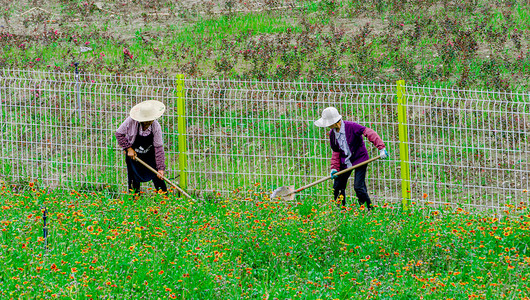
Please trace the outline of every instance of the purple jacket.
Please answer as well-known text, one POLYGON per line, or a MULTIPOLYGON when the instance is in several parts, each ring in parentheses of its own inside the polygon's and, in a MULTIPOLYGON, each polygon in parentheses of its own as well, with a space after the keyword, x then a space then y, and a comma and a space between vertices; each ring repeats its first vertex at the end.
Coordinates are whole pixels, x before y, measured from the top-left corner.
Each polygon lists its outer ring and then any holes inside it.
MULTIPOLYGON (((379 150, 386 148, 382 140, 376 132, 371 129, 350 121, 342 121, 342 126, 345 126, 345 130, 346 140, 350 148, 350 152, 353 154, 350 159, 352 166, 370 159, 364 142, 363 135, 367 137, 369 141, 373 143, 379 150)), ((335 135, 333 129, 329 132, 330 144, 332 150, 331 169, 335 169, 339 171, 345 166, 345 153, 341 150, 335 135)))

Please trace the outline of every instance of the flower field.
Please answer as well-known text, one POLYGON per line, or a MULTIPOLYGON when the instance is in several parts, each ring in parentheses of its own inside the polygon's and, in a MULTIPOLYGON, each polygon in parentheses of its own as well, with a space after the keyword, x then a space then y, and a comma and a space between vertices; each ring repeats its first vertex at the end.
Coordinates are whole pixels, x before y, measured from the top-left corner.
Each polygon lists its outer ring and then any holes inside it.
POLYGON ((249 190, 236 190, 229 199, 214 199, 209 202, 191 202, 172 195, 161 195, 148 191, 137 199, 125 194, 112 197, 106 193, 48 192, 31 183, 32 189, 24 191, 4 186, 1 191, 0 240, 0 298, 5 299, 34 298, 38 299, 61 298, 87 299, 104 298, 128 299, 157 298, 201 299, 224 298, 282 299, 289 298, 314 299, 374 298, 381 299, 451 299, 475 298, 482 299, 516 299, 528 297, 530 270, 529 230, 530 211, 525 203, 507 207, 501 218, 486 213, 470 212, 447 206, 437 208, 418 206, 409 211, 402 211, 393 204, 380 202, 373 213, 352 205, 342 212, 331 202, 300 198, 291 205, 269 198, 269 193, 258 184, 249 190), (43 236, 44 214, 45 210, 47 237, 43 236))

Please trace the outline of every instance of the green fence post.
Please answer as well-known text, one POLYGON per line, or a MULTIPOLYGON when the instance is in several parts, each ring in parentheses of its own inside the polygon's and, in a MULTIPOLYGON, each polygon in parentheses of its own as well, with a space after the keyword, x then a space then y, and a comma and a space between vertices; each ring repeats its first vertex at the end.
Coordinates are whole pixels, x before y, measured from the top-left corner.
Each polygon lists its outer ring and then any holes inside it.
POLYGON ((399 137, 401 168, 402 196, 402 208, 407 211, 410 207, 411 192, 410 179, 409 148, 408 145, 408 135, 406 111, 406 106, 405 89, 404 87, 405 81, 400 79, 397 83, 398 116, 399 137))
POLYGON ((184 74, 177 74, 177 109, 178 131, 178 149, 179 151, 180 187, 186 190, 188 181, 187 174, 187 166, 188 157, 187 150, 186 127, 185 105, 184 74))

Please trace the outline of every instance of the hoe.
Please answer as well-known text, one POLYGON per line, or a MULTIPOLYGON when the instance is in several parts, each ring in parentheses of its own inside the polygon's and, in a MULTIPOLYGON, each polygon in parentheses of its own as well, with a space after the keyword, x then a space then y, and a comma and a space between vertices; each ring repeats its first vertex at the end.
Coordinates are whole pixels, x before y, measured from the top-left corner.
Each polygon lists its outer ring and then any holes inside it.
MULTIPOLYGON (((303 190, 323 182, 332 178, 331 176, 326 176, 316 181, 295 190, 293 186, 284 186, 280 187, 273 191, 272 196, 271 194, 271 199, 278 198, 282 198, 288 201, 293 201, 295 197, 295 194, 303 190)), ((351 167, 338 172, 333 175, 338 176, 345 173, 376 160, 380 158, 380 155, 375 157, 361 163, 355 165, 351 167)))

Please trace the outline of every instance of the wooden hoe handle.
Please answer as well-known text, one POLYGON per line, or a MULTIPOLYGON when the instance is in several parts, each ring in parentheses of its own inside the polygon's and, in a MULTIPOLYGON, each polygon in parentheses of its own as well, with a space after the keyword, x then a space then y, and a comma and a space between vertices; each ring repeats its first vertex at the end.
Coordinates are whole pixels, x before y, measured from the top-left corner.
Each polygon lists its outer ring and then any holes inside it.
MULTIPOLYGON (((351 167, 338 172, 334 174, 334 176, 338 176, 347 172, 352 171, 352 170, 367 164, 380 158, 380 155, 375 157, 368 160, 355 165, 351 167)), ((328 180, 332 178, 331 176, 326 176, 314 182, 302 187, 297 189, 292 193, 297 193, 303 190, 318 184, 324 181, 328 180)))
MULTIPOLYGON (((195 201, 193 198, 178 186, 171 181, 169 179, 162 175, 161 177, 167 182, 181 193, 190 199, 195 201)), ((160 173, 153 168, 138 157, 136 157, 133 159, 137 161, 140 163, 151 171, 158 175, 160 175, 160 173)))

